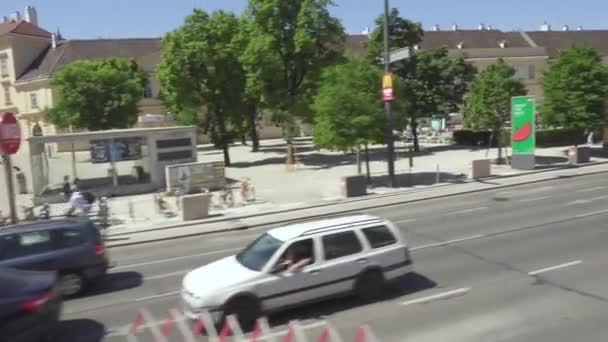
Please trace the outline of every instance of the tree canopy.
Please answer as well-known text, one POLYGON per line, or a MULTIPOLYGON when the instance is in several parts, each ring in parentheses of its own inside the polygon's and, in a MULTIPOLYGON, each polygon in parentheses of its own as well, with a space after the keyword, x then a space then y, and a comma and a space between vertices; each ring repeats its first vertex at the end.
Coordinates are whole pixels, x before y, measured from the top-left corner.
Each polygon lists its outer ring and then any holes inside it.
POLYGON ((323 73, 319 91, 314 99, 313 108, 315 113, 314 124, 314 140, 315 144, 322 147, 345 150, 370 143, 381 142, 383 138, 384 116, 382 103, 380 98, 381 90, 380 80, 382 71, 365 59, 354 58, 343 64, 327 68, 323 73))
POLYGON ((185 19, 185 23, 178 29, 167 34, 163 39, 164 50, 162 60, 158 68, 158 75, 163 87, 163 97, 168 107, 177 114, 178 119, 185 123, 198 125, 204 133, 208 134, 216 146, 223 148, 225 165, 230 166, 229 145, 242 130, 245 119, 245 80, 244 71, 238 57, 238 49, 233 43, 233 39, 239 32, 239 21, 234 14, 223 11, 215 11, 210 14, 197 9, 185 19))
POLYGON ((459 110, 463 102, 464 95, 468 92, 470 84, 473 80, 477 72, 476 68, 466 61, 463 56, 457 57, 449 57, 447 48, 434 49, 417 51, 413 56, 399 65, 394 71, 403 81, 403 91, 395 94, 397 98, 401 98, 404 106, 403 113, 409 121, 414 137, 414 148, 418 151, 417 126, 417 119, 437 114, 445 115, 459 110))
MULTIPOLYGON (((389 24, 388 28, 389 34, 389 45, 391 50, 409 47, 408 48, 412 49, 421 42, 423 35, 423 30, 420 23, 416 23, 400 16, 399 10, 393 7, 389 13, 389 24)), ((369 59, 377 63, 381 62, 384 57, 384 33, 383 29, 384 21, 384 13, 376 18, 374 27, 367 45, 369 59)))
POLYGON ((105 130, 115 128, 128 128, 136 122, 139 113, 138 104, 144 93, 145 75, 133 59, 107 58, 94 60, 80 60, 60 68, 54 73, 50 83, 55 95, 55 104, 48 114, 49 121, 58 126, 64 128, 71 126, 91 130, 105 130))
POLYGON ((345 37, 344 29, 339 20, 329 14, 329 7, 335 4, 330 0, 249 0, 244 16, 249 20, 251 36, 246 50, 242 57, 250 81, 258 84, 254 87, 260 92, 264 107, 278 113, 286 113, 290 115, 278 115, 276 121, 292 121, 292 114, 310 120, 310 104, 314 95, 322 70, 327 66, 332 65, 343 58, 345 37))
POLYGON ((549 64, 549 68, 545 71, 541 82, 544 92, 544 101, 540 108, 543 125, 559 126, 566 128, 581 129, 596 128, 602 125, 604 118, 604 101, 608 94, 608 67, 602 63, 602 59, 598 52, 590 47, 580 46, 567 49, 555 60, 549 64))
POLYGON ((501 139, 501 135, 506 123, 510 120, 511 112, 511 98, 514 96, 522 96, 527 94, 527 89, 521 80, 514 78, 515 73, 515 69, 506 63, 502 58, 497 63, 489 66, 488 68, 482 71, 472 85, 470 94, 467 100, 465 119, 465 125, 469 128, 477 130, 489 130, 498 138, 499 160, 502 159, 501 139))

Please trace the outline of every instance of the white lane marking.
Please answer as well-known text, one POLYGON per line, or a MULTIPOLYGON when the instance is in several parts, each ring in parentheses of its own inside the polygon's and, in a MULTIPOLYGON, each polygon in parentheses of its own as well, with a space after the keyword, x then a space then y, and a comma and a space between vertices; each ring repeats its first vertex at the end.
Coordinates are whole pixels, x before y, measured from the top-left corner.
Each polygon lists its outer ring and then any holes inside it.
POLYGON ((190 271, 191 270, 181 270, 183 271, 178 271, 164 274, 156 275, 152 276, 144 277, 144 281, 148 280, 152 280, 159 279, 167 278, 171 277, 184 275, 190 271))
POLYGON ((118 266, 112 268, 112 270, 125 269, 129 269, 131 268, 164 263, 198 257, 202 256, 219 254, 238 251, 243 248, 230 248, 232 249, 227 249, 207 252, 190 255, 183 256, 164 259, 161 259, 144 262, 118 266))
POLYGON ((481 238, 487 236, 485 235, 475 235, 467 237, 442 242, 434 243, 420 246, 412 247, 410 250, 412 251, 430 248, 436 247, 443 246, 459 242, 481 238))
POLYGON ((577 265, 582 263, 582 260, 576 260, 578 261, 574 261, 558 265, 545 268, 534 271, 529 272, 528 274, 534 276, 532 275, 537 275, 542 273, 551 271, 568 267, 577 265))
POLYGON ((460 289, 454 290, 424 297, 408 301, 402 303, 400 304, 404 306, 416 304, 422 304, 450 297, 456 296, 463 295, 469 292, 472 288, 462 288, 460 289))
POLYGON ((488 207, 484 206, 480 207, 474 208, 464 210, 447 213, 446 215, 450 215, 463 214, 472 212, 477 211, 488 209, 488 207))
POLYGON ((543 196, 541 197, 532 198, 524 199, 523 199, 518 202, 530 202, 542 200, 550 198, 552 196, 543 196))
POLYGON ((595 197, 588 200, 591 201, 595 201, 599 200, 606 199, 608 198, 608 195, 604 195, 604 196, 595 197))
POLYGON ((577 200, 567 203, 566 206, 577 205, 583 204, 587 204, 591 202, 590 200, 586 200, 581 199, 577 200))
POLYGON ((162 298, 174 296, 179 294, 181 292, 177 291, 172 291, 174 292, 170 292, 162 294, 151 296, 141 298, 134 300, 137 302, 148 301, 150 300, 162 298))
POLYGON ((398 224, 404 223, 417 221, 417 219, 405 219, 407 220, 396 221, 393 223, 398 224))
POLYGON ((604 189, 607 187, 603 186, 597 186, 595 187, 588 188, 584 189, 581 189, 576 191, 577 193, 581 193, 593 191, 604 189))
POLYGON ((603 210, 591 212, 583 214, 576 215, 575 218, 582 218, 590 216, 598 215, 599 214, 608 213, 608 209, 604 210, 603 210))

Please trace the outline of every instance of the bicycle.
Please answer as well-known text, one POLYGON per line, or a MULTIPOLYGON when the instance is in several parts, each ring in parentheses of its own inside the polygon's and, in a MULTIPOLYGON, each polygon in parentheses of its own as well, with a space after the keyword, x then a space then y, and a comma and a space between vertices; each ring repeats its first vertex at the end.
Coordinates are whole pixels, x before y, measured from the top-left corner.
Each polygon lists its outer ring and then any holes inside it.
POLYGON ((222 205, 230 207, 233 207, 234 205, 233 189, 227 185, 225 185, 221 191, 219 195, 220 201, 222 205))

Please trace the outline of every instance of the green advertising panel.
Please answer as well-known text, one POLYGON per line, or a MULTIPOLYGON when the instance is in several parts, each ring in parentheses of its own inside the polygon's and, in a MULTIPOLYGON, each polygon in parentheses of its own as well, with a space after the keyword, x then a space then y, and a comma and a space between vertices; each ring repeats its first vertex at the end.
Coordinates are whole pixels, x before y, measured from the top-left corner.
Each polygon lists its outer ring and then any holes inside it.
POLYGON ((513 154, 534 154, 535 150, 535 101, 533 97, 525 96, 520 96, 518 97, 513 97, 511 101, 511 114, 512 136, 511 135, 512 151, 513 154))

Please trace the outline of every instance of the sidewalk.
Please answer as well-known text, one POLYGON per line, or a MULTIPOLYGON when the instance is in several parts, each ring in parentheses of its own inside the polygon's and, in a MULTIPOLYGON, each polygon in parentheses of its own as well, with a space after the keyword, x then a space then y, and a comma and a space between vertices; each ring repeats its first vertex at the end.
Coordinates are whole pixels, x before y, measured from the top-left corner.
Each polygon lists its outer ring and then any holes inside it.
POLYGON ((562 168, 541 172, 531 172, 516 176, 498 177, 481 181, 470 181, 465 183, 431 187, 424 190, 398 192, 389 194, 370 196, 365 198, 305 207, 293 208, 289 210, 264 212, 256 215, 245 215, 233 214, 185 224, 170 224, 135 228, 122 230, 111 228, 108 234, 108 247, 115 247, 214 233, 282 223, 314 217, 359 211, 368 209, 450 196, 467 193, 483 191, 512 186, 539 182, 567 177, 573 177, 608 172, 608 163, 600 163, 583 167, 566 169, 562 168))

